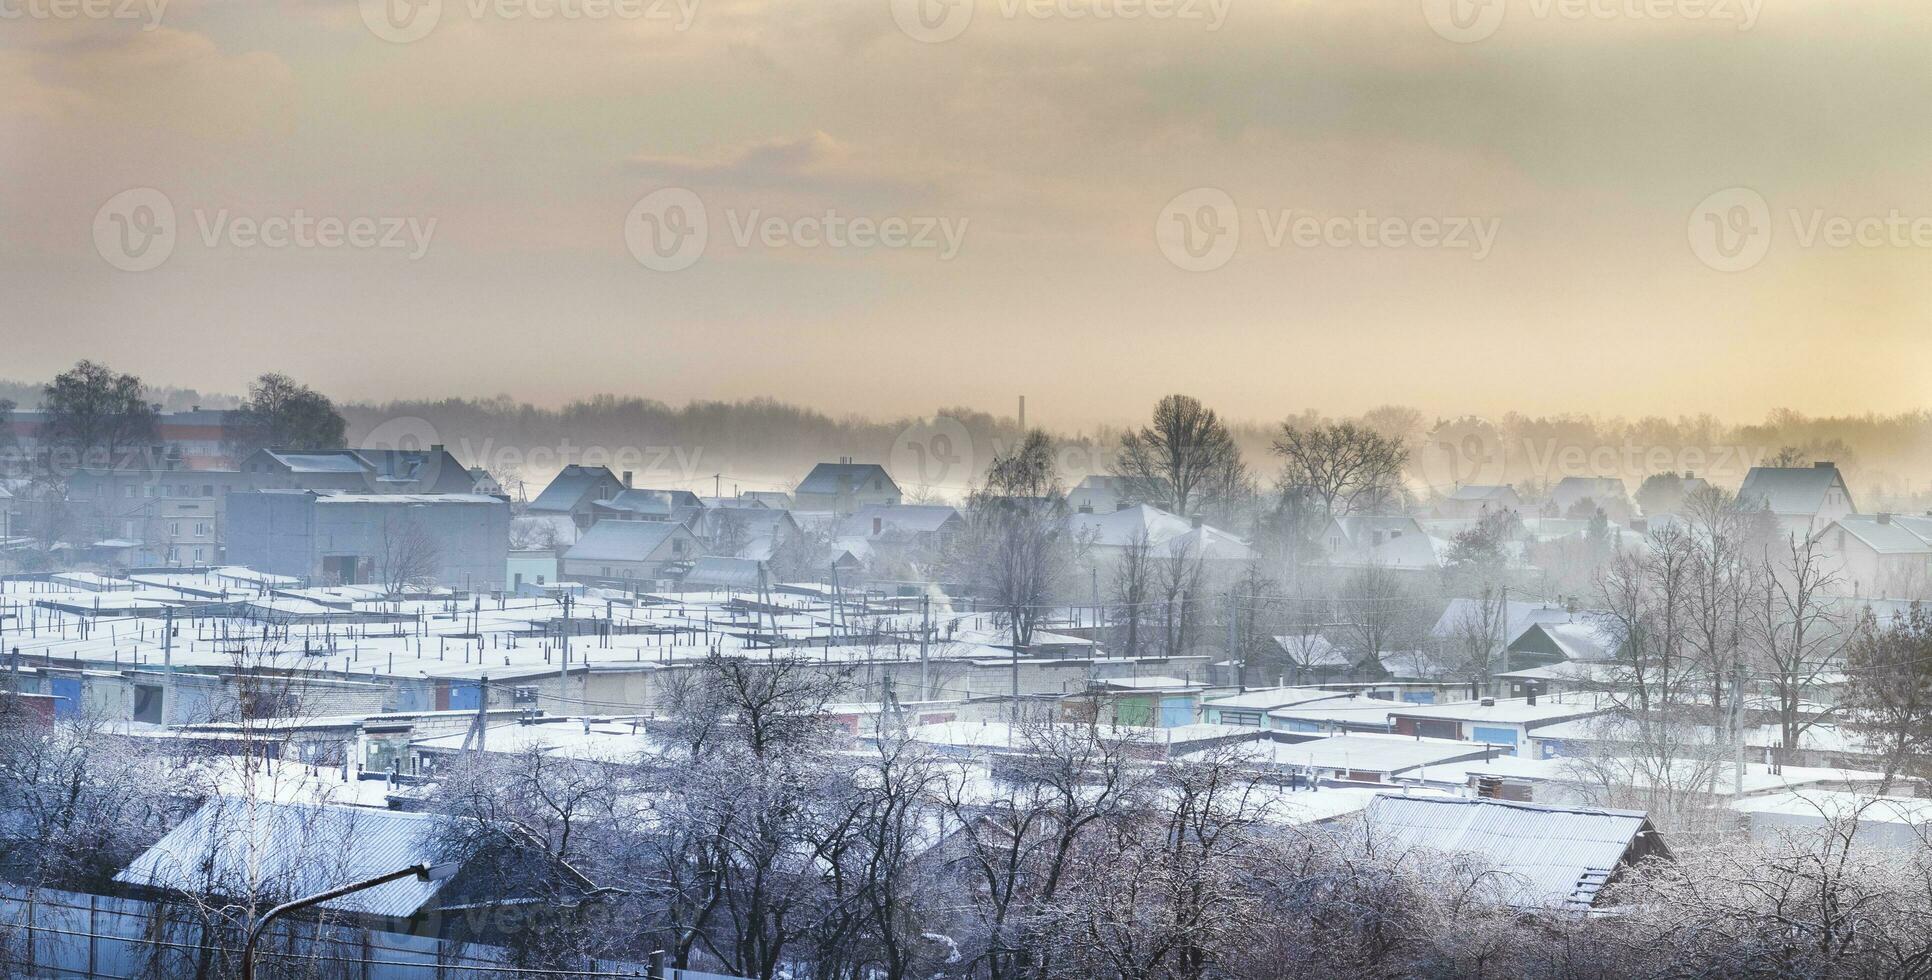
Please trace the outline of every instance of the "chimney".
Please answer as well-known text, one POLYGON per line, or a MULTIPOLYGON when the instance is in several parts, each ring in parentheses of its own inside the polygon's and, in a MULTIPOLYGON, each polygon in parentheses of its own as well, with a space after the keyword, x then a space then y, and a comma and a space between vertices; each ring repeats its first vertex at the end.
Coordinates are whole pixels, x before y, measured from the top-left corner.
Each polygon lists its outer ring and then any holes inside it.
POLYGON ((632 488, 633 482, 633 471, 623 471, 622 476, 622 484, 627 489, 632 488))
POLYGON ((1484 697, 1480 699, 1480 705, 1484 707, 1491 707, 1495 706, 1495 699, 1492 697, 1484 697))
POLYGON ((1695 475, 1694 471, 1686 469, 1684 479, 1689 480, 1695 479, 1695 475))
POLYGON ((872 520, 872 534, 877 537, 882 531, 882 517, 875 516, 872 520))
POLYGON ((1537 705, 1538 693, 1538 686, 1535 682, 1531 682, 1525 685, 1526 701, 1527 705, 1533 707, 1537 705))
POLYGON ((1203 527, 1203 519, 1198 515, 1196 515, 1191 518, 1191 526, 1195 529, 1199 529, 1203 527))
POLYGON ((1882 512, 1876 515, 1877 523, 1883 525, 1891 524, 1892 514, 1886 512, 1882 512))
POLYGON ((1814 469, 1835 469, 1835 463, 1831 461, 1814 461, 1814 469))
POLYGON ((432 444, 429 448, 430 452, 435 453, 442 453, 445 448, 444 444, 432 444))

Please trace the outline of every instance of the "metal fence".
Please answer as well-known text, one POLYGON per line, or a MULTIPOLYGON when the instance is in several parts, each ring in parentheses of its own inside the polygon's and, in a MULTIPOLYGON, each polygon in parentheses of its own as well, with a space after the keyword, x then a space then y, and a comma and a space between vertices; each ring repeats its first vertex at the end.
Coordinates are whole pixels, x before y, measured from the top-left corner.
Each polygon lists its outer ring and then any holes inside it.
MULTIPOLYGON (((205 936, 198 922, 164 906, 141 900, 0 885, 0 972, 8 976, 142 980, 224 976, 219 964, 239 957, 239 936, 205 936)), ((279 923, 264 936, 259 954, 263 976, 297 976, 347 980, 508 980, 535 977, 553 978, 652 977, 647 964, 593 959, 583 969, 561 970, 513 966, 502 948, 399 933, 313 923, 279 923)), ((660 980, 743 980, 718 974, 665 968, 660 980)))

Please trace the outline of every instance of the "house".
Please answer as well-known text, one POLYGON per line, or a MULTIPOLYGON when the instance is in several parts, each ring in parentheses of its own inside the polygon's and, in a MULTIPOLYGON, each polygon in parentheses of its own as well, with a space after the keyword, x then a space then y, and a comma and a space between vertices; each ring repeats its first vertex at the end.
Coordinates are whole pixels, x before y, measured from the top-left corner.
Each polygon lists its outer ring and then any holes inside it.
POLYGON ((955 508, 945 505, 902 504, 894 506, 869 506, 861 508, 837 525, 834 535, 839 539, 861 539, 877 546, 884 545, 920 549, 945 547, 965 525, 965 519, 955 508))
POLYGON ((1656 518, 1668 515, 1682 515, 1686 503, 1693 495, 1710 489, 1711 485, 1706 480, 1697 477, 1689 470, 1680 475, 1672 472, 1655 474, 1645 479, 1636 494, 1636 501, 1646 518, 1656 518))
MULTIPOLYGON (((237 470, 192 470, 131 465, 95 468, 83 467, 68 476, 65 499, 92 512, 96 523, 94 534, 133 542, 129 557, 133 563, 143 565, 203 565, 223 561, 227 494, 254 488, 257 479, 237 470)), ((353 489, 365 488, 359 483, 353 489)))
POLYGON ((694 529, 710 553, 768 562, 789 541, 797 540, 804 532, 788 510, 763 506, 725 505, 708 507, 701 513, 694 529))
POLYGON ((439 443, 424 450, 341 449, 313 450, 261 449, 245 458, 238 468, 253 489, 352 490, 404 493, 473 493, 477 482, 468 469, 460 463, 439 443))
POLYGON ((1188 520, 1147 504, 1136 504, 1108 513, 1074 513, 1069 516, 1069 526, 1076 540, 1086 544, 1098 564, 1117 560, 1132 547, 1144 544, 1156 557, 1164 557, 1178 550, 1184 550, 1210 562, 1245 562, 1251 554, 1248 546, 1236 536, 1205 524, 1198 519, 1188 520))
MULTIPOLYGON (((1567 658, 1569 650, 1584 650, 1584 637, 1594 637, 1597 645, 1611 644, 1598 617, 1593 614, 1538 602, 1510 600, 1498 606, 1495 602, 1472 598, 1453 598, 1431 629, 1431 640, 1452 659, 1479 660, 1470 644, 1480 641, 1486 647, 1481 656, 1503 671, 1567 658), (1572 647, 1532 640, 1520 643, 1533 626, 1560 626, 1566 624, 1584 624, 1587 629, 1562 632, 1576 643, 1572 647)), ((1577 659, 1604 659, 1594 656, 1577 659)), ((1544 635, 1557 635, 1546 630, 1544 635)))
POLYGON ((1520 512, 1524 509, 1522 499, 1511 485, 1472 485, 1458 487, 1447 495, 1436 501, 1432 509, 1435 517, 1454 519, 1476 519, 1488 513, 1508 510, 1520 512))
POLYGON ((1629 498, 1622 479, 1606 477, 1564 477, 1551 489, 1545 511, 1547 516, 1562 517, 1576 516, 1587 518, 1596 510, 1602 510, 1610 522, 1627 523, 1635 516, 1635 509, 1629 498))
POLYGON ((587 529, 598 519, 594 507, 600 501, 609 501, 629 489, 629 485, 603 466, 590 467, 570 463, 564 467, 538 497, 525 508, 525 514, 533 517, 566 518, 579 532, 587 529))
POLYGON ((371 584, 390 589, 431 585, 478 591, 503 589, 507 575, 509 504, 498 497, 464 493, 378 493, 323 490, 262 490, 229 494, 229 558, 258 571, 332 584, 371 584))
POLYGON ((1875 515, 1844 515, 1829 523, 1818 536, 1819 546, 1841 592, 1856 597, 1913 598, 1925 595, 1932 582, 1932 516, 1898 515, 1883 513, 1875 515))
POLYGON ((1131 501, 1128 495, 1128 481, 1122 477, 1106 475, 1090 475, 1083 478, 1067 495, 1067 506, 1075 512, 1104 514, 1117 510, 1131 501))
POLYGON ((1353 674, 1360 666, 1350 652, 1318 632, 1309 632, 1270 637, 1280 652, 1290 679, 1296 683, 1311 682, 1325 682, 1341 676, 1353 674))
POLYGON ((883 467, 877 464, 856 463, 849 457, 844 457, 837 463, 818 463, 798 486, 794 495, 796 510, 829 512, 839 516, 847 516, 864 507, 875 505, 893 506, 901 503, 902 497, 900 489, 883 467))
POLYGON ((1331 519, 1320 540, 1330 566, 1342 568, 1384 568, 1410 571, 1437 570, 1442 566, 1434 542, 1415 518, 1404 515, 1348 515, 1331 519))
POLYGON ((1474 857, 1479 865, 1498 872, 1486 879, 1495 899, 1517 907, 1582 911, 1593 906, 1601 889, 1631 863, 1647 858, 1670 858, 1670 852, 1643 812, 1579 807, 1561 807, 1492 799, 1384 795, 1376 797, 1366 811, 1368 833, 1392 854, 1411 849, 1474 857))
POLYGON ((1738 507, 1747 510, 1767 510, 1776 517, 1782 531, 1806 541, 1835 521, 1857 512, 1847 485, 1834 463, 1820 460, 1811 467, 1752 467, 1738 491, 1738 507))
POLYGON ((443 816, 358 806, 215 795, 117 874, 115 880, 141 894, 183 892, 215 900, 270 905, 283 900, 320 893, 418 865, 430 871, 323 900, 317 907, 342 923, 405 932, 436 934, 490 917, 436 916, 437 911, 499 902, 523 904, 532 896, 500 893, 505 880, 545 879, 569 893, 582 894, 582 882, 564 868, 530 866, 530 873, 503 874, 502 861, 547 861, 541 849, 510 846, 500 856, 484 856, 471 863, 446 863, 443 816))
POLYGON ((603 521, 594 525, 563 556, 560 572, 562 579, 586 584, 627 589, 652 586, 655 582, 678 578, 702 553, 701 543, 688 527, 680 523, 645 521, 603 521))
POLYGON ((591 504, 592 522, 605 519, 671 521, 689 524, 695 523, 707 508, 693 492, 681 490, 632 489, 627 488, 608 500, 594 500, 591 504))
POLYGON ((1533 694, 1521 699, 1498 699, 1486 697, 1479 700, 1432 705, 1393 705, 1388 713, 1395 734, 1427 738, 1457 739, 1496 745, 1508 754, 1516 754, 1520 746, 1527 746, 1529 734, 1538 727, 1590 717, 1603 712, 1594 699, 1580 698, 1565 702, 1539 698, 1533 694))

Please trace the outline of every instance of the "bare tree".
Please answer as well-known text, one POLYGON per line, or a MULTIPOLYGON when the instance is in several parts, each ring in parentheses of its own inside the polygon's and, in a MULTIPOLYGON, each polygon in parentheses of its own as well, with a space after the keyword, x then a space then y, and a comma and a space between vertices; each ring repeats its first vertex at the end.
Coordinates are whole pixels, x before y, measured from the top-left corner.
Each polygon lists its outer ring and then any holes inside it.
POLYGON ((1780 734, 1779 764, 1796 748, 1805 731, 1825 720, 1826 715, 1815 707, 1827 674, 1839 661, 1849 634, 1834 612, 1831 594, 1838 580, 1816 538, 1803 540, 1790 538, 1781 553, 1767 554, 1762 563, 1761 581, 1747 626, 1753 640, 1753 664, 1769 688, 1780 734))
POLYGON ((1140 656, 1143 645, 1149 638, 1154 575, 1152 550, 1144 530, 1137 533, 1121 550, 1121 555, 1114 565, 1111 580, 1111 598, 1115 608, 1112 617, 1116 644, 1121 653, 1131 658, 1140 656))
POLYGON ((1271 448, 1284 461, 1278 483, 1283 493, 1304 492, 1317 503, 1324 518, 1377 510, 1397 501, 1401 495, 1400 475, 1408 459, 1408 450, 1401 442, 1350 422, 1301 426, 1292 421, 1284 422, 1271 448))
POLYGON ((1053 604, 1070 586, 1070 576, 1082 549, 1068 526, 1065 499, 1052 469, 1053 445, 1043 432, 1034 431, 1011 452, 995 458, 990 467, 987 484, 969 496, 965 531, 954 540, 947 562, 957 575, 991 603, 1003 625, 1011 634, 1016 655, 1031 645, 1034 630, 1053 604))
POLYGON ((1114 463, 1114 472, 1125 481, 1128 498, 1157 504, 1173 513, 1190 516, 1198 505, 1223 505, 1250 492, 1246 466, 1230 431, 1214 411, 1190 396, 1176 394, 1164 397, 1156 404, 1150 425, 1124 435, 1114 463))
POLYGON ((435 584, 441 564, 441 544, 416 513, 399 514, 385 514, 377 543, 375 571, 386 592, 395 595, 435 584))

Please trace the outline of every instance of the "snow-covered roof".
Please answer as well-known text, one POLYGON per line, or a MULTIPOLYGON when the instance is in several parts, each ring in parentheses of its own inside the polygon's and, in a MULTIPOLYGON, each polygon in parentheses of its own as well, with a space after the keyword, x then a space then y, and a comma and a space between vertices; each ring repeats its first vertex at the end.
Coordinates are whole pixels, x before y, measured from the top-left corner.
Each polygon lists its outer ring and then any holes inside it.
POLYGON ((1823 509, 1828 492, 1835 486, 1844 488, 1842 477, 1834 465, 1822 464, 1809 467, 1753 467, 1747 474, 1738 493, 1738 506, 1750 509, 1763 507, 1778 515, 1813 515, 1823 509))
POLYGON ((574 561, 649 561, 654 552, 668 540, 678 536, 691 537, 690 532, 681 524, 669 522, 608 520, 595 523, 565 554, 564 559, 574 561))
POLYGON ((1502 898, 1512 904, 1535 907, 1587 908, 1644 833, 1654 834, 1643 812, 1550 806, 1492 799, 1445 799, 1385 795, 1377 798, 1366 811, 1370 830, 1379 842, 1396 849, 1411 847, 1440 852, 1473 855, 1501 874, 1502 898))
MULTIPOLYGON (((439 818, 432 815, 336 805, 309 805, 215 796, 115 876, 118 882, 237 897, 267 895, 292 898, 319 892, 414 865, 437 862, 434 834, 439 818)), ((426 882, 412 876, 322 902, 321 908, 404 918, 430 905, 447 879, 426 882)))
POLYGON ((846 494, 874 488, 870 484, 877 484, 876 490, 898 492, 899 488, 882 466, 868 463, 818 463, 797 486, 797 492, 824 495, 846 494))

